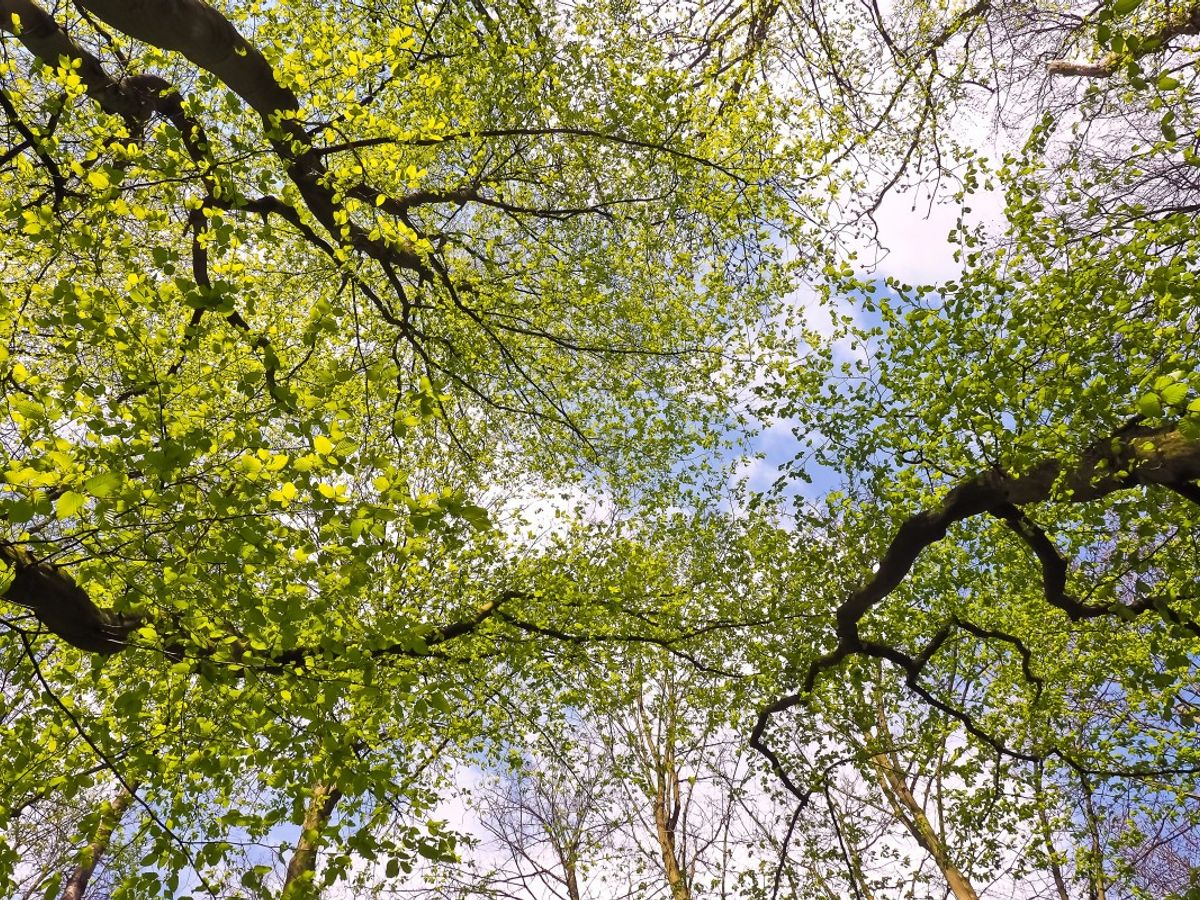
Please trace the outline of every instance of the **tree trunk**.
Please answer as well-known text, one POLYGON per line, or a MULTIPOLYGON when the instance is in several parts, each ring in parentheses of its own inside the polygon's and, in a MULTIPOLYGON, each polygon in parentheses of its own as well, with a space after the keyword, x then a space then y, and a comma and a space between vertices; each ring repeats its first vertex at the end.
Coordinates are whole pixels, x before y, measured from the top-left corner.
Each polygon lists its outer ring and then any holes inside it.
POLYGON ((326 826, 336 804, 341 796, 340 790, 334 785, 318 785, 313 791, 303 822, 301 833, 288 865, 281 900, 297 900, 316 896, 313 884, 317 854, 322 832, 326 826))
POLYGON ((951 859, 944 844, 929 820, 923 808, 915 798, 893 760, 886 754, 880 753, 872 756, 872 763, 877 773, 880 785, 901 822, 922 848, 928 852, 943 875, 956 900, 980 900, 977 893, 951 859))
POLYGON ((577 867, 576 860, 571 856, 565 856, 562 861, 567 891, 570 900, 581 900, 581 895, 578 880, 577 867))
POLYGON ((639 735, 654 787, 653 802, 655 834, 672 900, 690 900, 691 893, 680 858, 676 834, 681 808, 681 791, 675 754, 676 701, 673 683, 664 714, 666 720, 661 734, 655 735, 651 729, 643 702, 638 700, 639 735))
POLYGON ((124 813, 133 800, 133 794, 122 788, 114 799, 103 803, 100 817, 91 841, 83 852, 78 862, 66 881, 61 900, 81 900, 86 890, 97 865, 108 849, 113 833, 119 825, 124 813))
POLYGON ((1049 860, 1049 866, 1057 894, 1058 900, 1070 900, 1066 880, 1058 860, 1049 819, 1046 812, 1042 776, 1042 768, 1040 764, 1035 769, 1035 788, 1038 817, 1043 840, 1049 860))
POLYGON ((1087 869, 1089 900, 1107 900, 1106 881, 1103 865, 1103 851, 1097 816, 1093 801, 1091 784, 1086 777, 1081 776, 1081 782, 1085 804, 1086 819, 1091 846, 1087 869))
MULTIPOLYGON (((909 787, 895 755, 881 751, 870 758, 882 789, 898 818, 922 848, 928 852, 943 875, 956 900, 979 900, 978 894, 952 860, 943 841, 909 787)), ((882 705, 876 705, 876 715, 880 738, 892 744, 892 737, 882 705)))
POLYGON ((672 900, 690 900, 690 892, 686 879, 678 861, 673 818, 668 812, 667 806, 668 802, 665 792, 665 785, 661 785, 655 797, 654 807, 656 834, 660 849, 667 881, 671 892, 672 900))

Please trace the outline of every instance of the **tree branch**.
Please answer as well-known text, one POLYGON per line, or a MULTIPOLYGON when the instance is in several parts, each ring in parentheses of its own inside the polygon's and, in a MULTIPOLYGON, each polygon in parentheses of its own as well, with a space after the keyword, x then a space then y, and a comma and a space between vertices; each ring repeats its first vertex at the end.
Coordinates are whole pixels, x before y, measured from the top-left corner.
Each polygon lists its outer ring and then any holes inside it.
POLYGON ((301 832, 289 862, 280 900, 295 900, 316 895, 312 885, 321 835, 328 823, 336 804, 341 797, 341 791, 334 785, 319 784, 314 789, 305 813, 301 832))
POLYGON ((140 618, 119 613, 97 606, 83 589, 78 586, 72 577, 53 564, 36 558, 28 550, 0 541, 0 560, 14 569, 14 578, 3 594, 3 598, 31 610, 38 620, 50 631, 70 645, 86 652, 110 655, 125 648, 129 634, 143 623, 140 618))
POLYGON ((1114 75, 1123 62, 1138 60, 1154 51, 1162 49, 1175 37, 1200 35, 1200 4, 1194 4, 1184 9, 1177 17, 1167 21, 1156 31, 1144 37, 1138 44, 1136 50, 1125 53, 1108 53, 1099 62, 1091 62, 1063 59, 1051 60, 1047 65, 1047 72, 1051 75, 1104 79, 1114 75))
POLYGON ((794 783, 764 736, 771 717, 800 705, 810 696, 821 673, 856 655, 886 659, 905 672, 906 685, 930 705, 959 721, 968 732, 1002 754, 1029 762, 1057 754, 1080 772, 1085 769, 1058 748, 1041 755, 1016 750, 982 729, 969 713, 943 702, 919 683, 922 671, 957 626, 981 638, 997 638, 1017 647, 1025 676, 1041 690, 1041 679, 1033 676, 1028 648, 1013 636, 981 628, 955 617, 943 625, 916 657, 882 642, 863 639, 858 628, 863 618, 901 585, 922 553, 945 537, 951 526, 985 513, 1004 519, 1038 557, 1043 571, 1043 586, 1048 602, 1075 620, 1159 610, 1164 620, 1200 631, 1196 623, 1186 622, 1160 598, 1144 598, 1132 604, 1086 605, 1066 594, 1066 563, 1050 540, 1018 507, 1041 502, 1087 503, 1138 486, 1161 486, 1193 500, 1198 491, 1195 483, 1200 477, 1200 441, 1186 439, 1171 423, 1157 427, 1134 425, 1093 443, 1074 462, 1051 458, 1016 476, 996 467, 954 485, 939 504, 910 516, 900 524, 871 577, 838 606, 835 613, 837 643, 832 650, 809 665, 800 691, 780 698, 761 710, 749 738, 750 746, 762 755, 790 792, 805 802, 811 794, 794 783))
MULTIPOLYGON (((901 585, 922 552, 944 538, 950 526, 987 512, 1003 518, 1017 507, 1053 499, 1073 503, 1088 503, 1122 490, 1144 485, 1173 486, 1190 484, 1200 478, 1200 442, 1189 440, 1171 425, 1154 428, 1135 426, 1091 445, 1073 465, 1057 459, 1047 459, 1023 475, 1013 475, 997 468, 977 475, 953 487, 939 505, 911 516, 899 526, 873 576, 838 607, 835 616, 838 642, 833 651, 813 663, 805 679, 805 691, 811 691, 819 674, 863 648, 858 626, 865 615, 901 585)), ((1099 610, 1073 602, 1062 592, 1055 560, 1057 552, 1027 524, 1018 528, 1018 532, 1033 548, 1043 563, 1049 602, 1081 618, 1111 612, 1110 608, 1099 610)))
MULTIPOLYGON (((104 801, 100 810, 99 819, 92 837, 66 881, 61 900, 83 900, 92 876, 98 863, 108 851, 112 835, 119 826, 126 810, 133 802, 134 794, 122 787, 111 801, 104 801)), ((134 791, 138 787, 134 784, 134 791)))

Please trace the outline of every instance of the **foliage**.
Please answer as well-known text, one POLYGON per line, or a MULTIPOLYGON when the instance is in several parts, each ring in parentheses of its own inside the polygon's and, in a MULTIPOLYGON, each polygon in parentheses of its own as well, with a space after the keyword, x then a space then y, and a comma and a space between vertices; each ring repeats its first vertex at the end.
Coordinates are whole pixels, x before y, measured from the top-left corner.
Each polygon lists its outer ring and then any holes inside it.
POLYGON ((989 882, 1030 894, 1182 895, 1194 885, 1197 656, 1196 534, 1200 475, 1194 90, 1197 7, 1123 0, 1093 9, 997 2, 846 5, 767 0, 743 4, 359 3, 78 0, 73 7, 0 0, 0 214, 7 223, 0 293, 2 631, 0 885, 35 884, 46 897, 111 883, 113 895, 310 896, 341 881, 361 892, 510 892, 533 861, 570 897, 591 883, 581 850, 622 866, 626 889, 685 898, 735 890, 748 897, 977 894, 989 882), (888 195, 905 187, 956 203, 959 275, 933 286, 861 269, 856 254, 888 195), (493 772, 492 835, 507 840, 512 866, 471 865, 445 814, 464 772, 493 772), (798 451, 771 493, 751 493, 728 475, 762 425, 793 428, 798 451), (964 119, 987 112, 999 121, 994 160, 964 119), (1002 221, 979 227, 969 207, 1001 204, 1002 221), (57 863, 32 872, 37 846, 57 863))

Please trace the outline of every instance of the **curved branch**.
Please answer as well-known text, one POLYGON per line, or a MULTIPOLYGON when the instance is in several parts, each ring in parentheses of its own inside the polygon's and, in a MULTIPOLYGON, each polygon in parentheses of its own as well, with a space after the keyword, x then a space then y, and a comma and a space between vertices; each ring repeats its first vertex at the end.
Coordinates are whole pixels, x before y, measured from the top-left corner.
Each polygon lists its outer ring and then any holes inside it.
POLYGON ((1138 60, 1152 52, 1163 48, 1176 37, 1200 35, 1200 3, 1194 3, 1166 22, 1156 31, 1142 38, 1134 51, 1123 53, 1108 53, 1098 62, 1061 59, 1050 60, 1047 66, 1048 74, 1061 76, 1106 79, 1115 74, 1124 62, 1138 60))
POLYGON ((1032 551, 1039 561, 1042 570, 1044 595, 1050 604, 1066 613, 1069 619, 1077 621, 1093 618, 1109 613, 1109 607, 1082 603, 1066 592, 1068 563, 1046 533, 1017 507, 1010 504, 1002 504, 991 513, 1004 520, 1008 526, 1032 551))
POLYGON ((959 721, 969 733, 1003 755, 1030 762, 1057 755, 1080 772, 1086 769, 1058 747, 1040 755, 1016 750, 982 728, 969 713, 940 700, 919 683, 923 670, 957 626, 983 639, 997 639, 1012 644, 1021 653, 1024 676, 1040 690, 1042 682, 1032 671, 1029 649, 1013 635, 985 629, 955 617, 941 627, 916 657, 888 644, 863 639, 858 628, 863 619, 900 586, 924 551, 944 538, 951 526, 986 513, 1005 520, 1037 556, 1043 570, 1043 586, 1048 602, 1075 620, 1109 616, 1130 616, 1155 608, 1167 622, 1184 625, 1200 633, 1200 626, 1183 620, 1162 598, 1143 598, 1135 603, 1083 604, 1066 593, 1066 563, 1046 534, 1021 511, 1022 506, 1048 501, 1085 504, 1137 486, 1161 486, 1194 501, 1200 494, 1200 442, 1186 438, 1172 423, 1153 428, 1134 424, 1092 444, 1075 460, 1047 459, 1018 476, 996 468, 967 479, 952 487, 938 505, 914 514, 900 524, 871 577, 838 606, 835 613, 837 643, 833 649, 810 664, 799 691, 780 698, 760 711, 748 743, 762 755, 790 792, 806 802, 810 794, 791 781, 779 757, 764 739, 767 726, 774 716, 806 702, 821 674, 855 655, 888 660, 904 672, 906 685, 932 707, 959 721))
POLYGON ((163 50, 178 52, 199 67, 211 73, 252 108, 262 120, 265 133, 312 214, 329 233, 378 261, 387 261, 427 277, 429 269, 415 251, 370 238, 361 228, 342 216, 342 207, 320 154, 313 147, 297 116, 301 105, 296 93, 279 82, 270 63, 219 10, 201 0, 79 0, 80 5, 103 21, 132 38, 163 50))
MULTIPOLYGON (((29 550, 0 541, 0 561, 15 570, 13 579, 0 598, 29 609, 48 631, 68 644, 85 652, 109 655, 128 649, 132 632, 152 620, 142 616, 134 616, 99 607, 68 573, 50 562, 37 559, 29 550)), ((525 592, 508 590, 481 604, 467 617, 441 625, 415 625, 413 634, 406 639, 370 649, 372 657, 404 656, 422 658, 434 655, 433 648, 473 633, 489 619, 509 600, 529 597, 525 592)), ((288 667, 305 666, 311 660, 331 656, 331 651, 318 647, 302 647, 258 657, 255 661, 265 671, 282 672, 288 667)), ((166 649, 166 657, 175 661, 186 656, 195 659, 212 658, 220 644, 189 645, 189 636, 183 635, 166 649)))
POLYGON ((96 56, 73 40, 58 24, 52 16, 31 0, 0 0, 0 29, 16 36, 29 52, 50 66, 57 66, 63 58, 80 63, 75 70, 85 87, 87 95, 97 101, 105 111, 123 117, 132 131, 150 117, 155 102, 152 96, 110 76, 96 56))
MULTIPOLYGON (((1096 441, 1072 464, 1051 457, 1019 476, 996 468, 970 478, 953 487, 938 506, 912 515, 900 525, 871 578, 840 605, 835 613, 838 643, 832 652, 814 662, 804 680, 805 691, 811 691, 820 673, 863 648, 858 625, 867 614, 900 586, 921 554, 944 537, 951 526, 986 512, 1007 519, 1017 507, 1053 499, 1071 503, 1086 503, 1132 487, 1154 485, 1176 488, 1190 485, 1200 478, 1200 442, 1185 438, 1172 424, 1154 428, 1134 425, 1108 438, 1096 441)), ((1025 518, 1017 531, 1031 545, 1043 563, 1049 601, 1082 619, 1113 612, 1111 607, 1099 609, 1072 602, 1058 585, 1057 550, 1025 518)))
POLYGON ((0 542, 0 560, 14 569, 14 578, 0 597, 32 611, 35 617, 51 632, 69 644, 86 652, 110 655, 125 648, 129 634, 142 624, 142 619, 99 607, 69 574, 53 564, 37 558, 27 550, 8 543, 0 542))

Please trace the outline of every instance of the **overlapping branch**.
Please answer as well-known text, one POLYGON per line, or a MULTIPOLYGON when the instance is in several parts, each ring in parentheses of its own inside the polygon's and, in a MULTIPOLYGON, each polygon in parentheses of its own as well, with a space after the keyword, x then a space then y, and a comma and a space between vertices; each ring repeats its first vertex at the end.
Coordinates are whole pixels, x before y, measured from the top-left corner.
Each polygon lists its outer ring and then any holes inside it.
MULTIPOLYGON (((303 115, 302 98, 281 80, 261 51, 219 10, 203 0, 80 0, 78 5, 94 28, 101 22, 137 42, 179 54, 214 76, 257 115, 269 150, 301 197, 293 206, 275 197, 243 198, 234 184, 218 184, 219 173, 201 124, 186 113, 179 91, 154 74, 114 78, 98 57, 33 0, 0 0, 0 24, 36 56, 53 66, 64 60, 80 74, 89 95, 107 112, 124 117, 131 134, 139 135, 152 116, 161 115, 177 127, 205 190, 204 207, 282 217, 368 298, 383 320, 394 327, 430 377, 444 380, 497 410, 531 416, 567 428, 588 451, 596 450, 553 384, 535 375, 516 347, 529 337, 564 350, 619 354, 640 353, 638 348, 575 340, 553 327, 536 327, 497 309, 482 314, 461 300, 470 287, 440 255, 448 242, 447 235, 427 234, 408 215, 423 207, 472 205, 492 208, 524 225, 528 221, 558 222, 585 215, 613 219, 617 206, 660 201, 659 195, 525 203, 506 195, 489 180, 395 194, 363 180, 356 184, 339 183, 326 163, 332 154, 392 143, 431 145, 463 140, 561 138, 619 146, 714 170, 735 181, 745 182, 736 168, 688 152, 668 140, 565 124, 497 127, 404 140, 376 135, 318 147, 323 130, 303 115), (447 359, 462 353, 455 340, 424 329, 412 311, 431 308, 419 295, 427 289, 443 294, 496 348, 498 362, 526 385, 517 404, 506 404, 484 379, 447 359), (403 236, 381 234, 351 209, 357 200, 371 201, 374 214, 395 217, 403 236), (364 267, 347 264, 348 253, 375 263, 364 267), (377 266, 383 281, 373 287, 371 271, 377 266), (386 283, 388 298, 377 286, 386 283)), ((246 329, 235 315, 226 318, 247 335, 262 362, 271 395, 287 408, 290 394, 275 382, 278 360, 262 332, 246 329)), ((206 313, 198 308, 192 317, 193 326, 206 313)), ((193 328, 186 331, 182 349, 186 351, 193 328)))
MULTIPOLYGON (((99 606, 67 572, 50 562, 37 559, 28 549, 0 541, 0 560, 14 571, 13 579, 0 597, 30 610, 47 631, 66 643, 84 652, 108 655, 123 651, 133 645, 131 637, 139 627, 157 624, 168 629, 168 637, 173 641, 168 656, 207 659, 216 655, 210 644, 193 640, 188 634, 170 634, 168 625, 146 616, 125 614, 99 606)), ((478 606, 471 615, 440 625, 415 625, 412 637, 371 648, 369 652, 373 657, 406 656, 418 658, 434 655, 434 648, 472 633, 489 620, 506 601, 530 596, 523 591, 507 590, 478 606)), ((317 660, 336 657, 336 652, 318 646, 303 646, 273 653, 254 654, 254 666, 278 672, 317 660)))
POLYGON ((953 525, 986 514, 1002 519, 1030 549, 1040 564, 1046 601, 1075 621, 1107 616, 1127 618, 1152 610, 1173 624, 1181 624, 1200 634, 1200 626, 1185 619, 1162 597, 1145 597, 1131 603, 1088 604, 1067 592, 1067 563, 1049 538, 1021 508, 1041 502, 1089 503, 1135 487, 1163 487, 1194 501, 1200 476, 1200 442, 1186 438, 1172 423, 1156 427, 1133 425, 1091 444, 1076 461, 1048 458, 1021 475, 994 468, 952 486, 938 505, 912 515, 899 525, 871 577, 835 609, 836 646, 809 666, 800 691, 780 698, 760 712, 749 742, 763 756, 788 789, 805 800, 809 794, 790 779, 781 760, 764 738, 771 718, 808 700, 821 674, 856 656, 888 660, 904 673, 906 685, 932 707, 960 722, 966 730, 1004 756, 1033 762, 1043 757, 1008 745, 982 728, 969 713, 939 699, 921 684, 921 674, 957 627, 985 640, 998 640, 1014 646, 1021 655, 1024 677, 1040 691, 1041 679, 1034 675, 1030 651, 1019 639, 952 616, 915 656, 884 642, 864 638, 859 630, 863 620, 901 586, 922 554, 944 538, 953 525))
POLYGON ((1200 4, 1192 4, 1168 19, 1154 32, 1143 37, 1138 43, 1136 49, 1127 50, 1123 53, 1108 53, 1098 61, 1092 62, 1080 60, 1060 59, 1051 60, 1047 65, 1048 74, 1054 75, 1095 79, 1106 79, 1116 73, 1124 62, 1139 59, 1151 53, 1164 48, 1172 41, 1180 37, 1200 35, 1200 4))
POLYGON ((0 542, 0 560, 14 570, 13 578, 3 595, 4 599, 29 609, 46 628, 68 644, 86 652, 109 655, 125 648, 130 634, 143 623, 141 619, 98 606, 68 573, 51 563, 39 560, 28 550, 8 543, 0 542))

